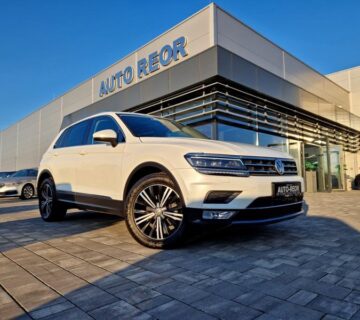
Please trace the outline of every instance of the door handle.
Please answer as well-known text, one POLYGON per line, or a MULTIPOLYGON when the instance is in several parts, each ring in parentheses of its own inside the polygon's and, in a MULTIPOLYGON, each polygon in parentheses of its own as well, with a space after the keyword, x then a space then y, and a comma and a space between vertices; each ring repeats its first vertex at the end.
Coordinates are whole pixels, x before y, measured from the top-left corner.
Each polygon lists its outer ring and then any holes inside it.
POLYGON ((59 154, 57 153, 53 153, 53 154, 56 158, 59 154))
POLYGON ((81 150, 80 153, 80 155, 85 155, 87 153, 83 150, 81 150))

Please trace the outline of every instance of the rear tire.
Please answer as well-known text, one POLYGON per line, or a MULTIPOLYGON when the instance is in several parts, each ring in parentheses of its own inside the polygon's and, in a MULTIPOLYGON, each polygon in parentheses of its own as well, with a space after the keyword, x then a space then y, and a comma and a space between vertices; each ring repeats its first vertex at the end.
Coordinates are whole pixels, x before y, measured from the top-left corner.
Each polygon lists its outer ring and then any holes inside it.
POLYGON ((39 201, 39 208, 42 219, 46 221, 55 221, 62 220, 66 214, 67 208, 64 206, 57 200, 55 184, 52 178, 48 178, 41 182, 38 195, 39 201))
POLYGON ((139 180, 131 189, 126 198, 125 210, 126 216, 126 225, 131 235, 142 245, 152 248, 169 248, 174 247, 180 244, 184 238, 187 229, 186 220, 183 212, 184 206, 184 202, 180 191, 173 180, 164 173, 154 173, 146 176, 139 180))
POLYGON ((32 198, 34 196, 35 192, 35 190, 32 184, 26 184, 22 189, 20 197, 20 199, 24 200, 28 200, 32 198))

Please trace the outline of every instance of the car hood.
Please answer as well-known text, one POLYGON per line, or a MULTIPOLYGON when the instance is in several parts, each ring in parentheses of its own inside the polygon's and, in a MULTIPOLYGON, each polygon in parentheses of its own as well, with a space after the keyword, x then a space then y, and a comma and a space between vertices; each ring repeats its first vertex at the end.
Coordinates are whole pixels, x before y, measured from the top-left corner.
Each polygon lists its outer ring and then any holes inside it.
POLYGON ((260 147, 248 144, 228 142, 213 140, 190 138, 169 138, 147 137, 143 137, 139 139, 143 143, 147 144, 176 146, 183 149, 187 153, 193 152, 200 153, 210 153, 231 155, 252 156, 266 157, 283 158, 292 158, 289 154, 269 148, 260 147))

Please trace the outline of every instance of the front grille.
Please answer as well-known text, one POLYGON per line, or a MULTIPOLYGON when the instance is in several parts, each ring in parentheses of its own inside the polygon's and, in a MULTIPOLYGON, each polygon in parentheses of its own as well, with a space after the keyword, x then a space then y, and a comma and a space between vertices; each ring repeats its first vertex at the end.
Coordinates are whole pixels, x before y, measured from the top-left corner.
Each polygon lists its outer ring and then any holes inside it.
MULTIPOLYGON (((249 171, 250 175, 267 176, 279 175, 275 168, 275 162, 277 158, 250 157, 242 157, 242 161, 249 171)), ((297 175, 297 169, 295 161, 290 159, 278 159, 283 162, 284 166, 284 175, 297 175)))

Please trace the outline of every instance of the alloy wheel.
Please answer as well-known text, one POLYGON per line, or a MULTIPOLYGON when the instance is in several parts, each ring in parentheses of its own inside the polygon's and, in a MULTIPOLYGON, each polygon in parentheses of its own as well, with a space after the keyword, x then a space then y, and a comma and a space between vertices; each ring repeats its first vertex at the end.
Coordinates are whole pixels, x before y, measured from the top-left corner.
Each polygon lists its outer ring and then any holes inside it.
POLYGON ((137 228, 146 236, 154 240, 163 240, 169 237, 177 231, 181 225, 183 220, 182 205, 181 199, 177 192, 169 186, 161 184, 153 184, 143 189, 138 195, 135 201, 134 208, 134 217, 137 228))
POLYGON ((40 206, 42 214, 47 217, 51 214, 52 207, 53 203, 53 191, 51 187, 47 182, 46 184, 44 184, 42 189, 41 192, 40 206))
POLYGON ((33 197, 34 193, 33 187, 30 185, 26 185, 23 189, 23 196, 25 199, 29 199, 33 197))

